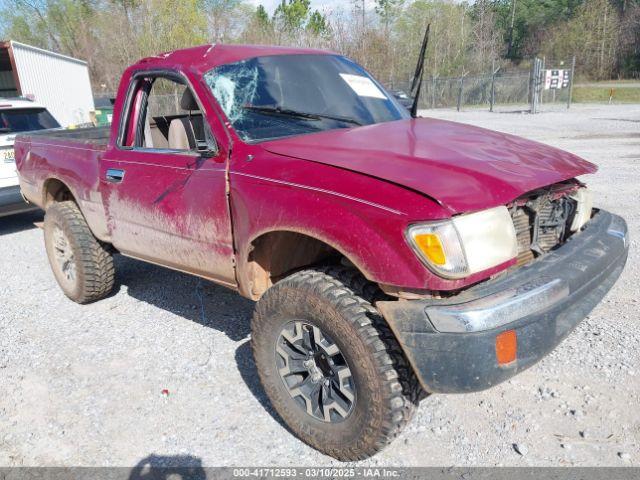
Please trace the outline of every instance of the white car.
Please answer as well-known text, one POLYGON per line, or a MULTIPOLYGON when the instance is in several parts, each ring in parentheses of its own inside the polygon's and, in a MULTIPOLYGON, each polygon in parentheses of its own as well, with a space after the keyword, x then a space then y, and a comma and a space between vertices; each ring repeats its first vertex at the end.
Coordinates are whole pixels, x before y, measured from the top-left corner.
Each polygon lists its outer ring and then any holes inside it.
POLYGON ((39 130, 60 128, 59 124, 46 108, 27 99, 6 99, 0 98, 0 217, 38 208, 25 202, 21 194, 16 170, 13 146, 16 134, 39 130))

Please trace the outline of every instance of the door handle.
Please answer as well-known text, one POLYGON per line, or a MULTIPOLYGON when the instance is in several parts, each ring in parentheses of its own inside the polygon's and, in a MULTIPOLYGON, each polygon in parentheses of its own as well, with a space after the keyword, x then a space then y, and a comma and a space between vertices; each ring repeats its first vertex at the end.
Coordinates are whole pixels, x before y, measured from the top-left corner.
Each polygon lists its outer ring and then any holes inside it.
POLYGON ((106 176, 106 180, 112 183, 120 183, 124 179, 125 171, 120 169, 107 169, 106 176))

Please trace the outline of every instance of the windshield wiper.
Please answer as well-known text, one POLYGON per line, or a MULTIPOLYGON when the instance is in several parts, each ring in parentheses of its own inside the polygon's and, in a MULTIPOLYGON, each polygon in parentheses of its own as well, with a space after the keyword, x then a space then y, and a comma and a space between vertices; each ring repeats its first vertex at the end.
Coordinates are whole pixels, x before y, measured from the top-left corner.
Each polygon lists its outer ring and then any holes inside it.
POLYGON ((349 123, 360 126, 363 124, 357 120, 347 117, 326 114, 303 112, 277 106, 263 106, 245 105, 243 108, 248 110, 255 111, 259 113, 272 114, 302 118, 314 120, 329 119, 349 123))
POLYGON ((346 117, 342 116, 325 114, 314 114, 322 118, 330 119, 347 123, 350 123, 355 125, 362 126, 363 124, 359 121, 350 117, 346 117))

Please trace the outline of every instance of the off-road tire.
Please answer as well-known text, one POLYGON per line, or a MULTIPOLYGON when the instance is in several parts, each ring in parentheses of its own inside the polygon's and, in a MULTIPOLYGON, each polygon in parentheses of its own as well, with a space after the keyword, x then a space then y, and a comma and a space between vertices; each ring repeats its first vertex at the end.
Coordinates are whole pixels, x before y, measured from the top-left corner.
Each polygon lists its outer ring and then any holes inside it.
POLYGON ((67 297, 77 303, 84 304, 96 301, 105 297, 113 290, 115 273, 112 253, 108 245, 101 242, 94 237, 77 205, 73 201, 55 202, 47 208, 44 223, 44 235, 47 254, 54 275, 59 285, 67 297), (54 233, 58 229, 62 232, 73 256, 73 261, 75 265, 75 274, 73 279, 68 279, 56 259, 54 240, 54 233))
POLYGON ((275 409, 295 435, 319 451, 342 461, 360 460, 374 455, 393 440, 410 420, 423 393, 416 378, 393 334, 372 303, 380 291, 352 268, 338 266, 300 271, 282 280, 269 289, 257 303, 252 323, 252 349, 261 382, 275 409), (283 326, 293 319, 298 319, 318 327, 335 341, 351 369, 356 388, 356 400, 350 415, 340 423, 327 423, 312 417, 290 395, 278 371, 275 358, 275 346, 283 326))

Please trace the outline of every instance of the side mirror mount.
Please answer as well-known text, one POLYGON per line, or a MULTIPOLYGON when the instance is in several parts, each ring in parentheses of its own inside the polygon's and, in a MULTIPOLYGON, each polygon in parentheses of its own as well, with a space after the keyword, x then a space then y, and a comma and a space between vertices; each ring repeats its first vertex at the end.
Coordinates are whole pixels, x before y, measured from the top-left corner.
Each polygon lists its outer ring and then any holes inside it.
POLYGON ((213 148, 209 145, 205 145, 201 146, 199 145, 197 149, 197 151, 203 159, 204 158, 213 158, 217 156, 219 152, 217 148, 213 148))
POLYGON ((219 149, 216 141, 210 129, 209 125, 205 123, 204 128, 205 138, 205 142, 198 142, 197 149, 198 153, 204 158, 213 158, 217 156, 219 152, 219 149))

